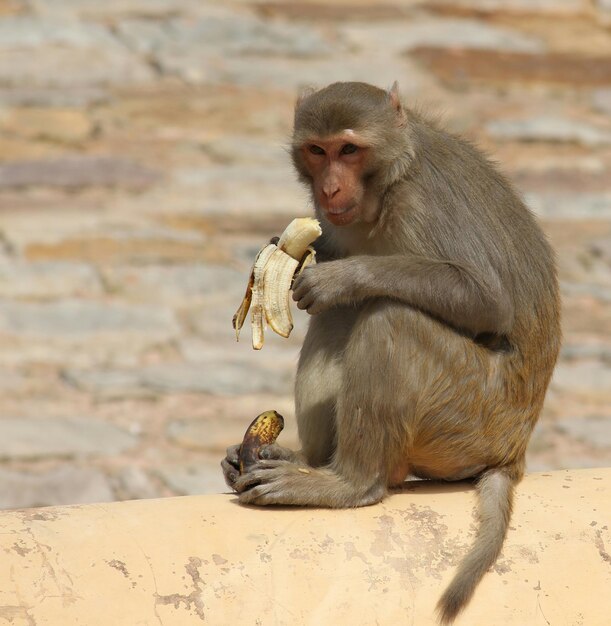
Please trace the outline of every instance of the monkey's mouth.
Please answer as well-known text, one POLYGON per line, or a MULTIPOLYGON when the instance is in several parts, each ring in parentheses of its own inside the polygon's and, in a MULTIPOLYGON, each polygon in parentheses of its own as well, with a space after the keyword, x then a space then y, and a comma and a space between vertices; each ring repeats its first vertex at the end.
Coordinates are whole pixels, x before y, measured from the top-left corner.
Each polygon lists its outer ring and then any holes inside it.
POLYGON ((357 205, 351 205, 347 207, 330 207, 325 210, 327 218, 332 224, 339 226, 345 225, 350 223, 355 219, 357 212, 357 205))

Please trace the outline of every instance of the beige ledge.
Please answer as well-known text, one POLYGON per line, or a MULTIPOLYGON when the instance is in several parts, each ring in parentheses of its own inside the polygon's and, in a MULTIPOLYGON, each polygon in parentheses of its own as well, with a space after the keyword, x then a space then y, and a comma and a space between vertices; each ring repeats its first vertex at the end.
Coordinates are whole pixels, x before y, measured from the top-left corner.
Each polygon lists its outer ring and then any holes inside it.
MULTIPOLYGON (((433 607, 474 535, 473 490, 467 484, 444 485, 417 483, 386 499, 382 504, 362 509, 338 511, 284 508, 245 508, 231 494, 0 512, 0 625, 22 626, 61 625, 147 626, 152 625, 347 625, 434 624, 433 607)), ((472 626, 542 625, 593 626, 611 625, 611 468, 529 475, 520 485, 512 525, 501 558, 480 585, 471 604, 456 623, 472 626)))

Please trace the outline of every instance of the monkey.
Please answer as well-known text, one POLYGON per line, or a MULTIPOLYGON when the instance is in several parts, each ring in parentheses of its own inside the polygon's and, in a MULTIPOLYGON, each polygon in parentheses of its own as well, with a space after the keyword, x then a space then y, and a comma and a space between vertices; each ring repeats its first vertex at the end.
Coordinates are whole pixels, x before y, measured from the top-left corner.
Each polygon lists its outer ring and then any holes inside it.
POLYGON ((524 475, 526 446, 538 418, 560 347, 560 307, 554 254, 533 214, 497 167, 471 143, 401 102, 397 82, 388 91, 365 83, 341 82, 301 94, 296 104, 290 153, 299 179, 309 190, 323 232, 316 245, 318 263, 305 269, 293 284, 293 298, 311 317, 300 355, 295 384, 295 405, 301 449, 297 453, 275 444, 262 449, 260 463, 241 477, 236 468, 239 445, 230 447, 222 464, 227 484, 239 494, 239 502, 256 505, 293 505, 340 508, 374 505, 408 477, 448 481, 472 479, 478 495, 479 528, 472 546, 436 606, 440 623, 451 623, 470 600, 479 581, 499 556, 509 526, 515 486, 524 475))

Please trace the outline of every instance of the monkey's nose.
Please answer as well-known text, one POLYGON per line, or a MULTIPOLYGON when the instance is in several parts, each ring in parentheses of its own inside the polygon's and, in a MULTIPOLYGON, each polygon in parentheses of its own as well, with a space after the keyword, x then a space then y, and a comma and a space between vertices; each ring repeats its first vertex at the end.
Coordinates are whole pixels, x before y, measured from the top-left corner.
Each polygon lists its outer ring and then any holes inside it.
POLYGON ((323 186, 323 191, 326 197, 330 200, 338 193, 339 193, 340 189, 339 185, 335 184, 328 184, 323 186))

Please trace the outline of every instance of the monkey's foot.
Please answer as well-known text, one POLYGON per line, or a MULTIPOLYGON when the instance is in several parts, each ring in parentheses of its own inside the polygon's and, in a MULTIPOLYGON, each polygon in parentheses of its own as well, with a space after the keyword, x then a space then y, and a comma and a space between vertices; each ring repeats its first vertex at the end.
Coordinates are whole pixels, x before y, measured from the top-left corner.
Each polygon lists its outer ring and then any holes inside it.
POLYGON ((266 505, 289 505, 312 506, 335 508, 346 508, 370 505, 380 501, 386 493, 385 485, 376 483, 368 486, 358 486, 352 485, 341 477, 328 469, 320 469, 284 460, 262 460, 250 471, 236 479, 234 487, 239 494, 239 501, 243 504, 266 505))
MULTIPOLYGON (((240 476, 240 454, 241 444, 236 444, 227 448, 226 457, 221 461, 221 465, 226 484, 235 491, 239 491, 236 487, 236 482, 240 476)), ((282 460, 297 464, 304 462, 301 454, 290 449, 274 443, 275 444, 263 445, 258 451, 258 455, 261 460, 282 460)))

